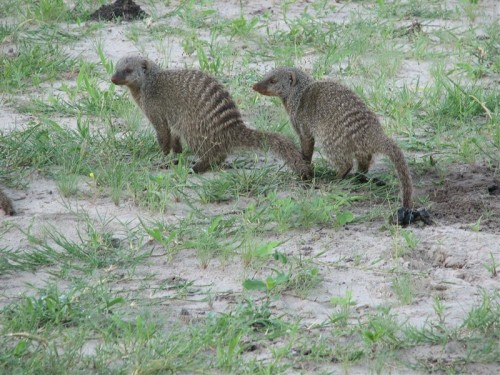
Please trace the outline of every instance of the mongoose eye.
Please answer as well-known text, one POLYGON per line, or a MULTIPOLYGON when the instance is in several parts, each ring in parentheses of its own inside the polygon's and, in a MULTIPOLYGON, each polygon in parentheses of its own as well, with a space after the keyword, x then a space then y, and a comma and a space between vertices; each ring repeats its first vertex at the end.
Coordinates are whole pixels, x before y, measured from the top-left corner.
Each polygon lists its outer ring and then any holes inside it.
POLYGON ((272 84, 273 84, 277 83, 277 79, 276 78, 272 78, 268 81, 272 84))
POLYGON ((126 68, 124 71, 125 74, 129 74, 132 73, 133 70, 130 68, 126 68))

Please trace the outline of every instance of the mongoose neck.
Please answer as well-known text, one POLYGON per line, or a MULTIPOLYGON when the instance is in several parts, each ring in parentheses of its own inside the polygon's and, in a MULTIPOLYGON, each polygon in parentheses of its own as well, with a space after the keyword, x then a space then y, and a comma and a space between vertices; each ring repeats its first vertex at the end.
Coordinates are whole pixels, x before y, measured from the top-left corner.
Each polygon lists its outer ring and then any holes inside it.
POLYGON ((282 99, 284 105, 289 115, 293 118, 294 118, 296 114, 299 107, 303 92, 304 92, 307 86, 308 85, 302 85, 301 83, 300 87, 298 84, 293 90, 290 91, 289 95, 283 98, 282 99))
POLYGON ((301 71, 296 71, 296 80, 295 85, 291 86, 287 96, 282 98, 285 107, 290 116, 295 117, 295 115, 300 106, 300 102, 304 93, 308 86, 314 82, 314 79, 305 73, 301 71))
POLYGON ((148 67, 147 74, 155 74, 163 70, 160 66, 150 60, 148 62, 148 67))
POLYGON ((141 110, 143 108, 141 98, 141 87, 129 86, 129 89, 132 97, 141 110))
POLYGON ((140 75, 138 79, 128 85, 131 94, 134 100, 142 110, 143 106, 142 100, 143 92, 143 86, 147 84, 147 81, 155 80, 157 75, 163 70, 160 66, 156 64, 153 61, 149 60, 147 62, 147 67, 144 72, 140 75))

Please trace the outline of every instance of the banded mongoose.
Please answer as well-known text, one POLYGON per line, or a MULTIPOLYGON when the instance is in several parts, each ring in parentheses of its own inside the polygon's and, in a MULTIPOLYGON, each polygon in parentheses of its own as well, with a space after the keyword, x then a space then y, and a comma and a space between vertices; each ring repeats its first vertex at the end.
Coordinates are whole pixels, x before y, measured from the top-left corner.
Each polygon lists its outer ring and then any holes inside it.
POLYGON ((12 202, 5 194, 0 188, 0 206, 7 215, 14 215, 15 213, 15 211, 13 207, 12 202))
POLYGON ((197 70, 164 70, 150 60, 139 56, 128 56, 119 60, 111 80, 115 85, 127 85, 133 98, 155 128, 158 142, 163 152, 167 154, 172 150, 176 153, 182 152, 181 138, 199 158, 192 168, 195 173, 205 172, 210 166, 222 163, 233 150, 241 148, 250 148, 265 149, 269 147, 271 151, 283 159, 291 169, 307 180, 311 174, 311 165, 302 159, 301 153, 292 142, 277 134, 255 130, 245 126, 239 110, 227 90, 212 76, 197 70))
POLYGON ((259 93, 268 96, 277 96, 281 99, 290 117, 291 122, 300 139, 301 148, 304 158, 311 163, 315 141, 319 144, 330 163, 337 167, 337 178, 344 178, 351 170, 353 166, 353 159, 357 160, 359 173, 363 174, 368 171, 374 154, 379 153, 387 155, 396 167, 401 185, 403 208, 412 210, 412 179, 402 151, 395 142, 386 135, 377 117, 352 90, 337 82, 329 80, 317 81, 304 72, 296 68, 279 68, 270 72, 259 82, 254 85, 253 89, 259 93))

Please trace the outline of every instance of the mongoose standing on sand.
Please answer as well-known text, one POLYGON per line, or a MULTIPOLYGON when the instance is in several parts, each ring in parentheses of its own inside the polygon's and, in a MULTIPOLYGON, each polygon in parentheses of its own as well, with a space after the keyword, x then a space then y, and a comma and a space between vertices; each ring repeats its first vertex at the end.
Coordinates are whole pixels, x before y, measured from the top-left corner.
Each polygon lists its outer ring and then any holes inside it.
POLYGON ((11 200, 6 196, 4 192, 0 189, 0 208, 8 215, 14 215, 15 213, 11 200))
POLYGON ((111 80, 114 84, 127 86, 136 102, 155 128, 158 142, 165 155, 172 150, 176 153, 183 151, 180 142, 181 137, 199 158, 192 168, 194 172, 205 172, 210 166, 222 163, 233 150, 240 148, 252 148, 263 149, 267 147, 286 162, 290 168, 304 178, 308 178, 311 173, 311 166, 302 159, 302 155, 292 142, 277 134, 258 131, 246 127, 235 103, 226 89, 214 78, 203 72, 195 70, 164 70, 150 60, 137 56, 129 56, 119 60, 111 80))
POLYGON ((403 210, 402 214, 407 211, 407 218, 399 218, 399 221, 413 221, 416 211, 412 211, 412 179, 402 151, 394 141, 386 136, 377 117, 352 90, 339 83, 332 81, 316 81, 304 72, 295 68, 279 68, 270 72, 259 82, 254 85, 253 89, 263 95, 280 97, 290 117, 291 122, 300 139, 301 147, 304 158, 310 163, 312 158, 315 141, 319 144, 330 163, 336 167, 338 178, 344 178, 351 170, 353 166, 353 159, 357 160, 359 173, 363 174, 368 171, 374 154, 379 153, 387 155, 396 167, 401 185, 403 210))

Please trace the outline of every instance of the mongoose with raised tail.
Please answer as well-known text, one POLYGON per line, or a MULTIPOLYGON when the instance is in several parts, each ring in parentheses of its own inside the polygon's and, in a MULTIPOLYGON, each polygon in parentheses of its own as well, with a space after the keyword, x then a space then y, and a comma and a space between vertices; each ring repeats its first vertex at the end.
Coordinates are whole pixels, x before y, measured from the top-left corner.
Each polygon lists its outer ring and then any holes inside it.
MULTIPOLYGON (((377 117, 353 91, 340 83, 331 80, 317 81, 301 70, 296 68, 279 68, 270 72, 259 82, 254 85, 253 89, 259 93, 268 96, 275 96, 281 98, 295 130, 298 134, 304 159, 310 163, 312 158, 315 141, 319 144, 330 163, 336 167, 338 178, 344 178, 351 170, 353 166, 353 159, 357 160, 359 173, 363 174, 367 172, 371 164, 373 155, 379 153, 387 155, 396 167, 401 185, 403 209, 411 213, 413 205, 412 198, 412 179, 402 151, 394 141, 385 134, 377 117)), ((411 221, 414 217, 410 217, 406 220, 411 221)))
POLYGON ((0 189, 0 208, 8 215, 14 215, 15 213, 15 211, 12 204, 12 201, 6 196, 4 192, 0 189))
POLYGON ((311 165, 303 160, 301 153, 292 142, 278 134, 258 131, 245 126, 239 110, 227 90, 212 76, 197 70, 164 70, 150 60, 139 56, 128 56, 119 60, 111 80, 114 84, 127 86, 133 98, 155 128, 158 142, 164 154, 182 151, 181 138, 199 158, 192 168, 194 172, 200 173, 206 171, 210 166, 222 163, 233 150, 244 148, 269 149, 286 162, 289 167, 303 178, 309 178, 311 174, 311 165))

